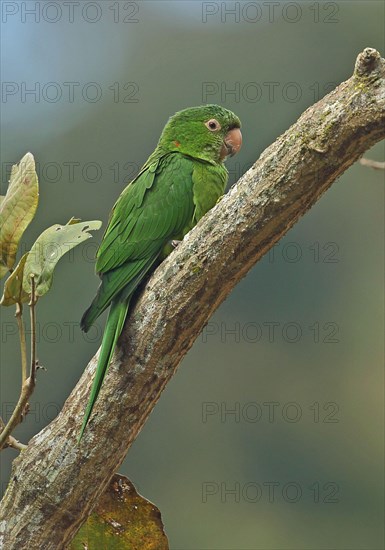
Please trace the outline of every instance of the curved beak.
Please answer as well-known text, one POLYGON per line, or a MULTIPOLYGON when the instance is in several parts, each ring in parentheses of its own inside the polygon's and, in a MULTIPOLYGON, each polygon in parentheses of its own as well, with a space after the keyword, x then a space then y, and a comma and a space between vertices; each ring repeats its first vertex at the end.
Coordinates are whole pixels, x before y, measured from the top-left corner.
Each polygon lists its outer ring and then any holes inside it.
POLYGON ((242 134, 239 128, 234 128, 228 132, 225 136, 220 155, 220 159, 223 160, 228 156, 232 156, 236 154, 240 149, 242 145, 242 134))

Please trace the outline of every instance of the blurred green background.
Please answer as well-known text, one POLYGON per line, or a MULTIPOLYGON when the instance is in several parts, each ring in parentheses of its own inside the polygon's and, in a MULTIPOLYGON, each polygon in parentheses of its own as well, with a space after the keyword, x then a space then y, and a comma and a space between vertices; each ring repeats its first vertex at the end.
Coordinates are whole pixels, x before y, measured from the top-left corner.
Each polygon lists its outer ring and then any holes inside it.
MULTIPOLYGON (((196 550, 383 549, 383 355, 384 173, 355 164, 317 204, 249 274, 214 315, 168 387, 119 470, 133 481, 140 492, 160 507, 172 549, 196 550)), ((43 229, 54 223, 64 223, 72 216, 106 221, 116 197, 151 152, 168 117, 177 110, 202 103, 218 103, 237 112, 243 122, 244 145, 239 155, 228 162, 232 183, 307 107, 352 73, 356 56, 365 46, 375 47, 384 55, 384 3, 376 1, 354 2, 100 2, 2 2, 2 195, 6 189, 10 166, 30 150, 36 157, 40 179, 40 204, 35 220, 23 238, 22 248, 27 250, 43 229)), ((56 415, 99 344, 103 321, 86 337, 77 325, 98 284, 92 260, 101 232, 59 263, 51 293, 38 303, 39 337, 38 355, 47 372, 40 371, 28 418, 15 434, 25 442, 56 415)), ((13 310, 1 309, 1 413, 7 418, 17 398, 20 375, 18 341, 13 310)), ((9 449, 2 453, 2 491, 5 487, 15 452, 9 449)), ((379 144, 365 155, 383 161, 383 144, 379 144)))

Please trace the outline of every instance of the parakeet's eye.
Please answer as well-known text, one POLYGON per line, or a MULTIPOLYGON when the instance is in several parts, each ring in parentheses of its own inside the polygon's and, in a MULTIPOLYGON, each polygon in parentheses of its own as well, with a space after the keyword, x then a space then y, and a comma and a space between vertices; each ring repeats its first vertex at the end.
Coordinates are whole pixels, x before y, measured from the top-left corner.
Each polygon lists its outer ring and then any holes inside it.
POLYGON ((211 131, 217 131, 221 129, 221 126, 219 122, 215 119, 210 119, 209 121, 205 122, 206 127, 211 131))

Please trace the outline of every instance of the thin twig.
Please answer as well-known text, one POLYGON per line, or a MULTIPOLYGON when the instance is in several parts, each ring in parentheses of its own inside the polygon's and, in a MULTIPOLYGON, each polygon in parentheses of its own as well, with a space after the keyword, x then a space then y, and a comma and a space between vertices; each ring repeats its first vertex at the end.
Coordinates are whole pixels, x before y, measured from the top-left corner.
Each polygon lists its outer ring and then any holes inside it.
MULTIPOLYGON (((28 401, 33 392, 36 382, 36 369, 37 365, 36 354, 36 314, 35 309, 36 301, 35 284, 34 277, 32 274, 31 279, 31 298, 29 303, 30 307, 31 323, 31 361, 30 376, 24 380, 21 387, 21 391, 18 402, 7 424, 2 430, 0 436, 0 450, 6 446, 10 446, 9 437, 14 429, 22 420, 26 410, 28 407, 28 401)), ((13 437, 13 443, 17 442, 13 437)), ((20 339, 22 333, 20 331, 20 339)))
POLYGON ((359 161, 361 165, 365 166, 370 167, 377 170, 385 170, 385 162, 376 161, 364 157, 359 160, 359 161))
POLYGON ((27 377, 27 359, 26 346, 25 329, 22 317, 22 304, 16 303, 16 312, 15 316, 17 321, 19 332, 20 341, 21 355, 22 379, 22 384, 24 383, 27 377))
POLYGON ((31 329, 31 364, 30 377, 33 384, 35 386, 36 378, 36 325, 36 316, 35 307, 36 303, 35 282, 34 275, 31 275, 31 298, 29 303, 30 307, 31 329))
POLYGON ((9 436, 8 439, 8 446, 20 451, 26 450, 28 446, 22 443, 16 439, 12 436, 9 436))
POLYGON ((19 399, 10 419, 5 427, 2 431, 0 435, 0 450, 5 447, 8 443, 8 439, 10 435, 16 426, 20 423, 22 418, 23 412, 28 401, 34 390, 35 384, 30 377, 23 383, 20 394, 19 399))

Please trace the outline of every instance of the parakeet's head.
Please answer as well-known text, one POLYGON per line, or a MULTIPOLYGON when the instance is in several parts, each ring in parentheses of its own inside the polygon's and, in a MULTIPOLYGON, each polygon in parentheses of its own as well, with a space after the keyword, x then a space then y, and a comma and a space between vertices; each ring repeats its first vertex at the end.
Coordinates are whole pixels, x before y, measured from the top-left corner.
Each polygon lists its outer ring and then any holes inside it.
POLYGON ((239 118, 232 112, 222 107, 213 104, 189 108, 178 112, 169 119, 163 131, 159 141, 159 147, 168 151, 178 151, 187 155, 214 163, 221 163, 229 156, 236 154, 242 145, 242 135, 240 129, 241 124, 239 118))

